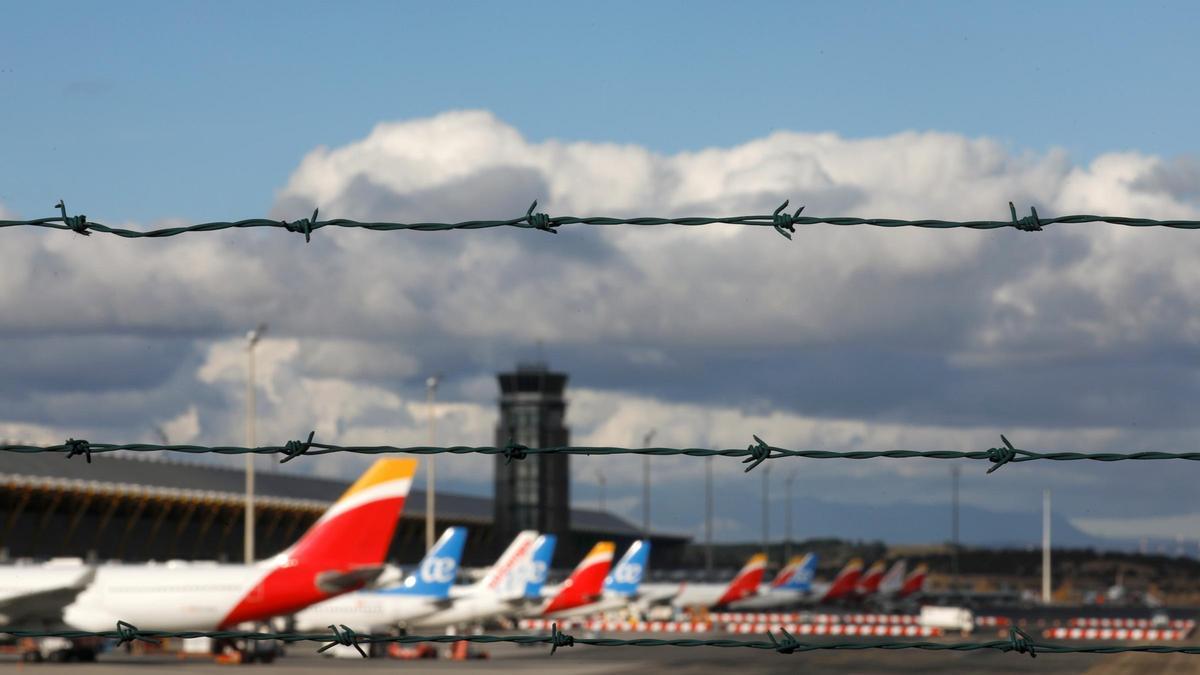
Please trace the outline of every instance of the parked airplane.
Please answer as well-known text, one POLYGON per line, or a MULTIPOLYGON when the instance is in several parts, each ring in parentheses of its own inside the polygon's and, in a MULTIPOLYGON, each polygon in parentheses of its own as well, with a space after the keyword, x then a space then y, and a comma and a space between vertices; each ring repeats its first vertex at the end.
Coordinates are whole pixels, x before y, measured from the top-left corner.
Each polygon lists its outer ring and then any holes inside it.
POLYGON ((536 612, 542 616, 556 616, 560 613, 594 603, 601 597, 603 583, 609 572, 615 549, 614 543, 605 541, 595 544, 591 550, 577 565, 568 579, 557 587, 546 589, 545 594, 549 598, 536 612))
POLYGON ((928 572, 928 566, 924 564, 919 564, 904 580, 896 595, 900 599, 911 597, 922 593, 928 572))
POLYGON ((810 592, 809 601, 814 604, 819 604, 831 602, 851 597, 862 575, 862 559, 854 558, 837 574, 833 581, 827 584, 813 583, 810 592))
POLYGON ((875 563, 865 572, 861 576, 853 591, 853 595, 859 598, 866 598, 875 594, 879 591, 881 583, 887 569, 885 561, 880 560, 875 563))
POLYGON ((270 559, 251 565, 186 564, 179 566, 139 565, 107 565, 97 568, 93 581, 62 610, 62 619, 69 627, 91 631, 112 630, 120 619, 143 629, 179 630, 223 628, 293 612, 326 598, 359 588, 379 574, 412 481, 417 460, 388 458, 377 460, 293 546, 270 559))
POLYGON ((760 553, 752 556, 743 567, 728 584, 697 583, 693 584, 685 582, 680 584, 668 583, 643 584, 642 601, 647 604, 668 603, 677 608, 709 608, 725 606, 754 595, 757 591, 765 572, 766 556, 760 553))
POLYGON ((542 596, 542 589, 547 579, 557 540, 556 536, 552 534, 541 534, 535 543, 533 552, 528 563, 528 569, 523 572, 518 570, 518 575, 525 579, 525 587, 524 596, 527 602, 536 601, 540 603, 542 596))
POLYGON ((530 579, 536 572, 535 551, 545 551, 546 540, 533 531, 524 531, 519 534, 481 580, 469 586, 451 588, 449 603, 435 612, 414 616, 405 616, 396 623, 403 623, 409 627, 442 627, 480 622, 499 616, 518 612, 524 604, 525 590, 530 579))
POLYGON ((603 584, 596 599, 591 602, 578 605, 572 608, 564 608, 551 612, 543 612, 542 616, 551 616, 555 618, 565 618, 621 609, 637 598, 639 587, 647 566, 650 549, 649 540, 639 540, 632 543, 618 563, 604 579, 603 584))
POLYGON ((731 608, 736 610, 751 609, 767 609, 795 604, 804 601, 810 593, 817 563, 817 554, 809 553, 802 556, 794 556, 789 562, 775 577, 767 588, 759 590, 758 594, 731 604, 731 608))
POLYGON ((467 535, 466 527, 452 527, 447 529, 414 570, 397 585, 383 588, 367 589, 341 595, 310 606, 294 616, 294 625, 298 631, 314 631, 323 629, 332 624, 348 626, 357 631, 366 632, 399 624, 414 617, 433 613, 448 606, 451 587, 456 577, 467 535))
POLYGON ((896 596, 903 587, 907 571, 907 564, 904 558, 896 561, 882 578, 878 590, 879 596, 883 598, 890 598, 896 596))

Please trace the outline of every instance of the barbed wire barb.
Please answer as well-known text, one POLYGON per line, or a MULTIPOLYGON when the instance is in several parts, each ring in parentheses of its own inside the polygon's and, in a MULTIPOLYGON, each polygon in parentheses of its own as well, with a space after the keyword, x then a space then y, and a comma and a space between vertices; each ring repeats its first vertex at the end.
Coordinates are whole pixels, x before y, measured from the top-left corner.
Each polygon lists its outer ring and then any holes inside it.
POLYGON ((322 653, 336 646, 353 646, 360 654, 364 658, 368 657, 367 653, 364 651, 358 641, 358 637, 352 629, 344 625, 330 625, 329 627, 334 635, 334 639, 317 650, 317 653, 322 653))
POLYGON ((160 644, 160 640, 145 635, 135 626, 127 622, 119 620, 116 625, 118 636, 117 646, 119 646, 136 641, 140 641, 152 644, 160 644))
POLYGON ((1015 625, 1011 625, 1009 631, 1009 640, 1011 644, 1011 649, 1019 654, 1028 653, 1032 658, 1036 658, 1035 644, 1033 638, 1023 630, 1015 625))

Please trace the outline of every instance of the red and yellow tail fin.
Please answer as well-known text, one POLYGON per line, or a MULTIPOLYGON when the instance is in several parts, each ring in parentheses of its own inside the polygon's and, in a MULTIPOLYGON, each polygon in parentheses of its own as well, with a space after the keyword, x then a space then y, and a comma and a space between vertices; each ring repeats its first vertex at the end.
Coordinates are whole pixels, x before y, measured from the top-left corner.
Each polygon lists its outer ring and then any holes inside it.
POLYGON ((592 603, 601 593, 604 580, 609 572, 615 552, 615 543, 608 541, 603 541, 596 544, 576 567, 571 575, 563 584, 558 593, 544 609, 543 614, 550 614, 592 603))
POLYGON ((757 594, 764 575, 767 561, 767 555, 760 553, 752 556, 734 578, 716 604, 720 606, 757 594))
POLYGON ((288 556, 295 563, 314 565, 327 569, 345 569, 356 566, 383 564, 412 482, 417 464, 415 459, 384 458, 377 461, 321 516, 289 551, 288 556))

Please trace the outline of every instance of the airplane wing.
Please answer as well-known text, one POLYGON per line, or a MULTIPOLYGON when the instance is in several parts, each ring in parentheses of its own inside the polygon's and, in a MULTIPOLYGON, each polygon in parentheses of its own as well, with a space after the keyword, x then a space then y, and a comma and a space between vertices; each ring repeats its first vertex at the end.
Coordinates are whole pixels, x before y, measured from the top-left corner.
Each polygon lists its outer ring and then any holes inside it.
POLYGON ((43 575, 40 570, 30 569, 23 587, 14 588, 0 596, 0 625, 7 624, 61 622, 63 610, 94 580, 96 570, 92 566, 76 571, 59 570, 49 571, 43 575))
POLYGON ((318 588, 327 593, 339 593, 360 588, 374 580, 384 571, 384 565, 373 566, 369 565, 357 567, 349 571, 336 571, 332 570, 320 572, 316 575, 315 582, 318 588))

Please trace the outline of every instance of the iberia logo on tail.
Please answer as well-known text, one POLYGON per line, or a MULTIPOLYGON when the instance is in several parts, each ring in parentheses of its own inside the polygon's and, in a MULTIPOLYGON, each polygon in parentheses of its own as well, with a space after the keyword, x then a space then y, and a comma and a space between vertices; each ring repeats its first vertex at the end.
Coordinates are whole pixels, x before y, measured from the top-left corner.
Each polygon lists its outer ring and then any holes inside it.
POLYGON ((716 605, 725 605, 748 597, 757 593, 765 572, 767 558, 765 554, 760 553, 752 556, 729 584, 722 596, 717 600, 716 605))
POLYGON ((379 573, 391 543, 395 528, 411 486, 417 463, 414 459, 385 458, 376 461, 309 529, 296 544, 273 558, 260 564, 267 573, 220 622, 222 627, 268 616, 287 614, 329 597, 360 588, 379 573))
POLYGON ((850 561, 839 573, 825 593, 823 600, 833 600, 848 596, 853 592, 861 576, 863 563, 861 559, 855 558, 850 561))
POLYGON ((594 602, 601 593, 603 583, 610 570, 615 550, 615 543, 606 541, 597 543, 588 554, 577 566, 571 575, 563 584, 558 593, 542 611, 546 615, 594 602))

